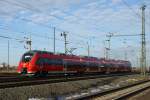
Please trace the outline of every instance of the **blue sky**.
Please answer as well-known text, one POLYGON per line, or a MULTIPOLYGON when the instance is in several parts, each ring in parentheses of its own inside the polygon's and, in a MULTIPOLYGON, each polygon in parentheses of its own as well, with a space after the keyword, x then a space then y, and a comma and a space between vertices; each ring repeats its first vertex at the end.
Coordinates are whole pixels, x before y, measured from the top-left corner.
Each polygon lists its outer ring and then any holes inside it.
MULTIPOLYGON (((56 52, 64 52, 64 39, 60 35, 61 32, 66 31, 67 33, 68 49, 73 48, 78 48, 74 52, 74 54, 79 55, 87 55, 87 41, 90 45, 90 55, 98 57, 104 57, 104 41, 108 39, 106 36, 109 32, 113 33, 117 35, 122 34, 141 34, 141 12, 140 8, 143 4, 147 5, 145 12, 146 12, 146 29, 147 51, 147 57, 149 62, 150 46, 149 47, 150 39, 150 0, 37 0, 0 0, 0 36, 6 36, 19 39, 24 40, 24 37, 29 37, 31 34, 32 42, 32 49, 44 50, 44 48, 49 51, 53 51, 53 27, 56 27, 56 52)), ((124 59, 124 53, 126 50, 128 58, 135 66, 139 57, 141 36, 137 36, 135 37, 113 37, 111 40, 111 58, 124 59), (126 44, 122 43, 126 40, 126 44)), ((10 43, 10 64, 16 66, 22 54, 27 51, 24 47, 25 43, 21 43, 18 41, 13 39, 9 39, 10 43)), ((7 49, 8 39, 0 38, 0 47, 1 51, 0 63, 7 62, 7 49)))

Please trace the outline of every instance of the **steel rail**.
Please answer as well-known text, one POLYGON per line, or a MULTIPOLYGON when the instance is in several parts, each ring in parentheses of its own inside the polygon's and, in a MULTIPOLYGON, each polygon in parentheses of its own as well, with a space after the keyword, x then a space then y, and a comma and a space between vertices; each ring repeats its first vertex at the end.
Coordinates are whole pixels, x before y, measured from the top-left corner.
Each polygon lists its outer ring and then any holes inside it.
POLYGON ((134 74, 111 74, 109 75, 101 75, 87 76, 82 76, 74 77, 76 76, 70 77, 60 77, 54 78, 48 79, 50 78, 43 78, 45 79, 41 78, 34 78, 34 80, 31 79, 33 78, 29 79, 31 78, 27 78, 30 80, 17 80, 19 81, 13 80, 15 81, 10 80, 5 82, 1 82, 0 85, 0 89, 5 88, 17 87, 22 86, 38 85, 43 84, 55 83, 64 82, 72 81, 83 80, 91 79, 102 78, 117 77, 119 77, 131 75, 136 75, 134 74))
POLYGON ((93 99, 94 100, 94 99, 99 100, 99 99, 102 100, 126 100, 126 98, 131 97, 129 96, 136 94, 134 93, 139 93, 139 92, 144 90, 148 88, 150 88, 150 79, 145 80, 140 81, 127 85, 125 85, 121 87, 108 90, 102 92, 98 92, 96 93, 90 94, 75 98, 72 99, 77 100, 86 100, 90 99, 89 100, 93 99), (135 87, 134 88, 134 89, 131 88, 135 87), (143 85, 145 86, 142 86, 143 85))
MULTIPOLYGON (((30 76, 32 77, 28 76, 22 76, 16 75, 18 76, 8 76, 4 77, 6 76, 0 77, 0 83, 7 82, 11 82, 16 81, 14 82, 19 81, 25 81, 25 80, 27 81, 30 80, 28 81, 33 80, 42 79, 46 79, 53 78, 51 79, 58 78, 62 78, 66 76, 64 75, 49 75, 45 77, 38 77, 30 76)), ((115 76, 120 75, 118 76, 123 75, 133 75, 137 73, 127 73, 125 74, 106 74, 108 75, 104 74, 106 75, 100 74, 93 74, 89 75, 91 74, 83 75, 75 75, 77 74, 73 75, 69 75, 66 77, 79 77, 83 76, 81 77, 95 76, 102 77, 115 76)))
POLYGON ((149 89, 150 89, 150 84, 148 85, 146 85, 138 89, 137 87, 137 89, 127 93, 121 95, 115 98, 114 100, 127 100, 127 99, 132 97, 136 95, 138 95, 138 93, 142 93, 141 92, 146 90, 149 89))

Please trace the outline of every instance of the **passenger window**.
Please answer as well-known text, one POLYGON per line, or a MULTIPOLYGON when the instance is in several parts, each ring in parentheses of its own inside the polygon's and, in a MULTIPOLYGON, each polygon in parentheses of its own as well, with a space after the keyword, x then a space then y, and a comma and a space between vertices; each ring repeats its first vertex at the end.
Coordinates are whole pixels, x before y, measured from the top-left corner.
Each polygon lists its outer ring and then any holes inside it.
POLYGON ((51 65, 62 65, 63 64, 62 59, 52 59, 44 58, 40 58, 38 59, 36 64, 39 65, 44 65, 42 64, 51 65))

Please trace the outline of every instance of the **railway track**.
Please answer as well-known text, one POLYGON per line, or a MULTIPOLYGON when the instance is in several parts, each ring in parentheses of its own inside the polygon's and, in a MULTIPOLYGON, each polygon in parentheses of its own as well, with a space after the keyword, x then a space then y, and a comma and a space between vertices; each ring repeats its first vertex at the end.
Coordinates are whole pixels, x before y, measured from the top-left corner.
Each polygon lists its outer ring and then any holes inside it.
POLYGON ((136 95, 141 92, 145 90, 150 88, 150 79, 146 79, 148 80, 144 80, 140 81, 127 85, 112 89, 108 90, 102 92, 102 91, 95 93, 88 94, 80 96, 73 98, 70 99, 77 100, 126 100, 132 96, 136 95))
MULTIPOLYGON (((118 100, 124 100, 129 98, 135 95, 139 95, 137 94, 139 93, 150 88, 150 82, 147 82, 139 85, 126 90, 126 93, 122 94, 120 96, 116 96, 118 97, 114 99, 118 100)), ((124 91, 125 91, 125 90, 124 89, 124 91)))
POLYGON ((7 88, 15 87, 24 86, 36 85, 43 84, 56 83, 63 82, 72 81, 81 80, 92 79, 99 78, 114 77, 118 77, 131 75, 135 75, 136 74, 131 74, 132 73, 128 74, 116 74, 100 75, 91 75, 85 76, 87 75, 83 76, 65 76, 67 77, 61 76, 50 76, 42 78, 26 77, 22 78, 14 77, 0 78, 0 89, 7 88))
MULTIPOLYGON (((66 76, 62 75, 56 75, 52 74, 52 76, 50 73, 49 75, 45 77, 41 77, 27 76, 22 76, 18 75, 14 76, 15 75, 11 76, 6 76, 0 77, 0 83, 9 82, 24 81, 28 81, 40 79, 47 80, 45 79, 50 79, 63 78, 66 76)), ((101 78, 111 76, 115 76, 120 75, 118 76, 128 75, 132 75, 135 73, 127 73, 125 74, 110 74, 104 75, 100 74, 100 75, 97 74, 93 75, 95 74, 91 75, 90 74, 84 75, 69 75, 65 77, 70 77, 68 78, 73 77, 83 77, 92 76, 103 77, 101 78)))
POLYGON ((3 72, 0 72, 0 77, 8 77, 19 76, 19 73, 10 73, 12 72, 9 73, 4 72, 6 73, 3 72))
POLYGON ((62 78, 62 76, 60 76, 52 75, 54 76, 50 75, 46 77, 36 77, 22 76, 17 76, 11 77, 13 76, 10 77, 6 76, 8 77, 4 76, 6 77, 0 77, 0 83, 14 82, 28 81, 39 80, 45 80, 51 78, 49 79, 62 78))

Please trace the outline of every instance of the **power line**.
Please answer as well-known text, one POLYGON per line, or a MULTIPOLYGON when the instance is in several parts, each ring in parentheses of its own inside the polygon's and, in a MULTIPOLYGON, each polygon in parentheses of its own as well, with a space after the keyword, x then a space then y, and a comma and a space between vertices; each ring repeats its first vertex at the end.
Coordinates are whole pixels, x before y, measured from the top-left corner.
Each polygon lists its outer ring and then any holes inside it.
MULTIPOLYGON (((37 25, 39 25, 45 27, 49 29, 49 28, 53 28, 55 27, 50 27, 47 25, 40 23, 35 22, 32 20, 23 18, 15 17, 17 19, 18 18, 26 22, 31 22, 37 25)), ((87 39, 87 37, 84 37, 80 35, 75 35, 74 33, 74 35, 79 37, 82 38, 87 39)), ((57 28, 55 28, 55 30, 58 29, 56 30, 64 31, 64 30, 57 28)), ((58 40, 57 38, 56 40, 58 40)), ((48 36, 48 38, 49 38, 49 37, 48 36)))
MULTIPOLYGON (((16 2, 17 3, 13 2, 11 2, 6 0, 1 2, 6 2, 6 3, 15 5, 21 8, 24 8, 30 10, 31 11, 35 10, 34 11, 39 13, 43 13, 43 12, 37 9, 31 9, 31 7, 34 8, 32 6, 28 7, 28 6, 21 5, 16 2)), ((48 16, 52 16, 58 19, 62 19, 61 20, 63 19, 57 16, 48 14, 50 15, 48 16)), ((22 1, 22 3, 23 3, 23 2, 22 1)))
MULTIPOLYGON (((45 36, 36 34, 31 34, 36 37, 49 39, 53 40, 54 38, 54 37, 45 36)), ((72 44, 76 44, 80 45, 84 43, 82 42, 69 42, 69 45, 71 43, 72 44)), ((12 32, 13 31, 11 31, 7 28, 3 28, 5 27, 1 28, 0 29, 5 30, 12 32)), ((64 42, 65 41, 57 38, 56 37, 55 40, 63 42, 62 41, 64 42)), ((13 32, 18 34, 22 33, 25 34, 25 32, 13 32)), ((26 33, 29 35, 28 33, 32 33, 30 32, 26 33)), ((10 36, 9 38, 11 38, 10 36)), ((4 37, 5 37, 5 36, 4 35, 4 37)))
MULTIPOLYGON (((53 39, 53 37, 49 37, 41 35, 36 34, 32 34, 33 36, 41 38, 53 39)), ((12 29, 11 31, 7 28, 3 27, 4 28, 0 27, 0 29, 8 31, 12 32, 12 29)), ((18 34, 22 33, 25 34, 25 32, 14 32, 13 30, 13 33, 17 33, 18 34)), ((56 38, 56 40, 60 41, 64 41, 63 40, 56 38)), ((29 35, 28 33, 32 33, 30 32, 26 33, 29 35)))
MULTIPOLYGON (((12 2, 5 0, 6 1, 2 1, 8 3, 8 4, 12 4, 22 8, 24 8, 32 12, 35 11, 33 12, 42 13, 44 12, 38 9, 31 9, 31 7, 28 7, 23 5, 17 4, 19 3, 12 2)), ((61 20, 66 20, 59 17, 54 15, 48 14, 48 16, 51 16, 61 20)), ((30 21, 32 20, 22 18, 22 20, 30 21)), ((45 25, 41 24, 44 26, 50 28, 50 26, 45 25)), ((25 4, 23 2, 19 1, 17 2, 22 2, 20 3, 25 4)), ((65 30, 59 29, 57 30, 61 30, 63 31, 65 30)), ((51 28, 55 28, 53 27, 51 26, 51 28)), ((32 8, 33 8, 33 7, 32 6, 32 8)), ((34 21, 34 23, 35 23, 35 22, 34 21)), ((37 24, 37 23, 36 22, 36 24, 37 24)))
MULTIPOLYGON (((24 18, 16 17, 14 18, 18 19, 18 18, 24 21, 31 22, 37 25, 38 25, 48 28, 48 29, 51 28, 53 29, 55 27, 47 25, 40 23, 38 23, 32 20, 24 18)), ((43 13, 42 11, 36 9, 32 9, 29 7, 27 7, 23 5, 23 6, 17 3, 5 1, 4 2, 18 6, 29 10, 32 11, 34 10, 34 12, 38 12, 43 13)), ((80 38, 87 39, 89 38, 81 35, 73 34, 71 34, 80 38)), ((65 30, 59 28, 55 28, 60 31, 65 31, 65 30)), ((57 16, 49 15, 55 17, 57 16)), ((23 2, 22 1, 22 3, 23 3, 23 2)), ((33 7, 32 6, 32 8, 33 8, 33 7)), ((66 31, 66 32, 67 32, 68 31, 66 31)))
POLYGON ((0 35, 1 38, 12 39, 19 41, 22 41, 22 39, 15 38, 7 36, 4 36, 0 35))
POLYGON ((141 17, 141 15, 139 13, 135 12, 133 8, 124 0, 120 0, 133 12, 136 16, 141 17))
MULTIPOLYGON (((51 40, 55 39, 53 37, 49 37, 45 36, 32 34, 32 35, 37 37, 42 38, 53 39, 51 40)), ((82 45, 82 47, 84 42, 69 42, 70 45, 70 43, 73 44, 82 45)), ((11 31, 7 28, 4 28, 4 30, 6 30, 11 31)), ((56 40, 63 41, 65 40, 61 40, 57 38, 56 39, 56 40)), ((25 32, 21 32, 19 33, 23 33, 25 32)), ((1 29, 3 29, 2 27, 1 29)), ((15 33, 17 33, 16 31, 15 33)), ((30 33, 30 32, 29 31, 29 33, 30 33)), ((39 41, 39 40, 38 39, 38 41, 39 41)))
MULTIPOLYGON (((12 4, 18 6, 22 8, 24 8, 33 12, 34 10, 34 12, 43 13, 43 12, 37 9, 32 9, 29 7, 27 7, 23 5, 18 4, 18 3, 11 2, 4 0, 6 1, 2 1, 8 3, 8 4, 12 4)), ((26 21, 31 22, 38 25, 41 25, 48 28, 52 28, 52 29, 55 27, 47 25, 43 24, 40 23, 40 24, 28 19, 22 18, 17 17, 20 19, 26 21)), ((61 18, 53 15, 47 14, 50 16, 52 16, 56 18, 61 20, 65 20, 66 19, 61 19, 61 18)), ((79 35, 73 34, 74 35, 79 37, 82 38, 86 39, 87 37, 79 35)), ((62 31, 65 31, 65 30, 58 28, 55 29, 62 31)), ((23 3, 22 1, 21 3, 23 3)), ((33 7, 32 6, 32 8, 33 8, 33 7)), ((68 31, 66 31, 66 32, 67 32, 68 31)))
MULTIPOLYGON (((125 0, 121 0, 124 4, 125 5, 138 17, 140 17, 138 18, 144 17, 142 16, 133 9, 125 0)), ((149 24, 150 25, 147 21, 146 24, 149 24)))
MULTIPOLYGON (((8 1, 6 1, 7 3, 12 4, 30 10, 30 11, 40 12, 41 13, 42 11, 38 10, 38 9, 32 9, 29 7, 28 6, 21 5, 17 3, 14 3, 14 2, 8 2, 8 1)), ((28 22, 31 22, 38 25, 41 25, 41 26, 47 27, 47 28, 50 28, 50 26, 49 25, 42 24, 41 23, 40 24, 33 21, 33 20, 30 20, 30 19, 20 18, 21 20, 28 21, 28 22)), ((77 36, 81 38, 87 39, 88 38, 80 35, 76 35, 77 36)), ((56 17, 56 16, 53 16, 53 17, 56 17)), ((61 29, 58 29, 58 30, 61 30, 61 29)), ((52 15, 50 15, 51 17, 52 15)), ((53 27, 51 27, 52 29, 53 27)), ((75 34, 72 34, 75 35, 75 34)), ((18 17, 19 18, 19 17, 18 17)))
MULTIPOLYGON (((111 35, 114 37, 126 36, 124 37, 128 36, 140 36, 142 34, 131 34, 133 35, 129 34, 124 35, 120 34, 121 35, 111 35)), ((110 35, 105 35, 108 36, 110 35)))

